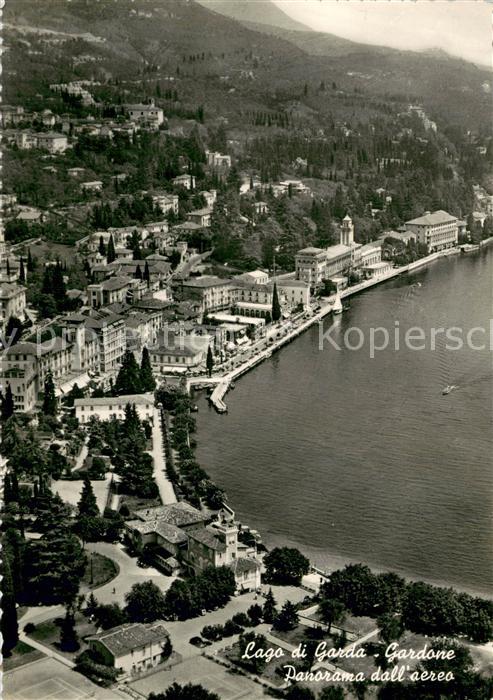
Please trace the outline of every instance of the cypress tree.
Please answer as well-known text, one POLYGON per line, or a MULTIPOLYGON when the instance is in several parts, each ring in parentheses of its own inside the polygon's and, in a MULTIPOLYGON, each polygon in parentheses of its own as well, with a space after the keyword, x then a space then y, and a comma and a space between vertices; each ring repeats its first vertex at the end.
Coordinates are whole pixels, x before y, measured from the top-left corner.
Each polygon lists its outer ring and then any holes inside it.
POLYGON ((14 594, 16 601, 22 603, 24 599, 24 554, 26 542, 23 536, 19 530, 10 527, 5 533, 4 538, 4 546, 5 556, 10 557, 10 567, 14 594))
POLYGON ((281 309, 278 296, 277 285, 278 284, 274 283, 273 292, 272 307, 272 311, 271 315, 274 322, 277 322, 281 317, 281 309))
POLYGON ((12 502, 12 494, 11 481, 9 473, 8 472, 5 476, 4 481, 4 500, 5 504, 12 502))
POLYGON ((11 272, 9 260, 7 257, 6 264, 6 271, 7 277, 9 280, 11 272))
POLYGON ((147 286, 150 287, 150 272, 148 263, 146 260, 145 264, 143 276, 143 281, 144 279, 147 283, 147 286))
POLYGON ((74 652, 80 648, 80 644, 78 638, 75 628, 75 620, 73 614, 68 607, 60 629, 60 646, 63 651, 74 652))
POLYGON ((14 316, 10 316, 7 323, 5 330, 5 334, 7 342, 12 346, 19 341, 22 334, 23 327, 23 323, 18 318, 14 316))
POLYGON ((26 280, 23 258, 21 256, 20 261, 19 274, 18 281, 22 284, 24 284, 26 280))
POLYGON ((149 352, 147 348, 148 347, 144 347, 142 353, 141 365, 140 370, 140 376, 142 388, 143 391, 152 391, 155 389, 156 385, 153 374, 151 365, 149 352))
POLYGON ((9 656, 17 644, 18 640, 18 623, 11 564, 9 553, 4 550, 3 563, 3 576, 1 585, 2 595, 2 605, 1 628, 3 641, 2 652, 5 657, 9 656))
POLYGON ((209 345, 207 352, 206 362, 206 366, 209 378, 211 376, 213 367, 214 365, 214 361, 211 346, 209 345))
POLYGON ((143 277, 142 276, 142 272, 140 266, 141 265, 137 265, 135 272, 135 278, 136 278, 142 281, 143 277))
POLYGON ((113 237, 111 233, 110 236, 108 243, 106 255, 108 264, 112 262, 116 259, 116 255, 113 237))
POLYGON ((85 477, 78 506, 78 512, 79 516, 97 517, 100 514, 96 499, 91 482, 88 477, 85 477))
POLYGON ((122 364, 118 373, 115 384, 114 389, 116 395, 133 394, 142 392, 142 386, 140 373, 140 369, 131 350, 126 350, 126 351, 123 357, 122 364))
POLYGON ((104 256, 105 254, 106 256, 106 247, 105 245, 103 236, 101 235, 99 239, 99 247, 98 249, 100 254, 104 256))
POLYGON ((264 604, 262 613, 264 622, 268 623, 272 623, 277 615, 276 607, 276 603, 271 587, 266 596, 264 604))
POLYGON ((14 414, 15 408, 11 386, 10 384, 7 384, 5 395, 2 399, 1 413, 2 421, 6 421, 14 414))
POLYGON ((18 502, 20 497, 18 480, 15 471, 13 471, 10 476, 11 492, 12 501, 18 502))
POLYGON ((32 257, 30 249, 28 249, 27 256, 27 268, 28 272, 33 272, 35 266, 33 257, 32 257))
POLYGON ((57 402, 55 394, 55 387, 53 379, 51 372, 48 372, 44 384, 44 392, 43 405, 42 410, 45 415, 49 415, 56 416, 57 410, 57 402))

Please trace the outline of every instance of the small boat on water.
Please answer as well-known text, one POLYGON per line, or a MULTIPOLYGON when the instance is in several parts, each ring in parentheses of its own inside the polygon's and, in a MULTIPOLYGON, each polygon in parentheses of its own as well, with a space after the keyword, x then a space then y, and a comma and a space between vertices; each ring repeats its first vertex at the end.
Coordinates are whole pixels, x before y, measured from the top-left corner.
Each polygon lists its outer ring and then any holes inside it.
POLYGON ((334 314, 338 314, 342 313, 343 309, 343 307, 341 299, 339 294, 338 292, 332 308, 332 313, 334 314))
POLYGON ((442 395, 447 395, 451 393, 454 389, 459 388, 455 385, 447 385, 442 391, 442 395))

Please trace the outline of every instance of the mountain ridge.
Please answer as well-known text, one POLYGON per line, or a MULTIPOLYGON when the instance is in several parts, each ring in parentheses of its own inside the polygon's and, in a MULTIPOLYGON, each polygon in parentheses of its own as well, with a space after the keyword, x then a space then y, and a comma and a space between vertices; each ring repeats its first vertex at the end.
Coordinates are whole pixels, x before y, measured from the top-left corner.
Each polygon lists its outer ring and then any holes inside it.
MULTIPOLYGON (((357 92, 368 94, 369 98, 396 99, 403 104, 421 100, 430 111, 437 110, 463 124, 483 120, 488 112, 487 95, 481 93, 481 85, 490 78, 489 73, 459 59, 359 44, 316 32, 273 28, 264 24, 241 22, 222 15, 193 0, 139 0, 138 8, 129 0, 95 2, 91 0, 45 0, 41 17, 30 0, 7 2, 4 14, 4 40, 8 49, 4 58, 5 100, 14 102, 27 92, 34 95, 45 83, 66 81, 78 77, 129 81, 144 88, 147 80, 169 79, 183 85, 189 103, 201 103, 217 114, 231 110, 276 109, 282 105, 278 96, 285 94, 288 102, 303 100, 304 85, 311 86, 310 98, 322 83, 336 85, 349 95, 357 92), (64 43, 50 43, 38 33, 40 24, 47 30, 85 34, 101 38, 100 42, 74 38, 64 43), (87 65, 73 64, 77 56, 90 53, 94 60, 87 65), (25 28, 29 26, 35 33, 28 36, 25 28), (18 65, 24 65, 26 69, 18 72, 18 65)), ((329 98, 326 94, 323 105, 332 104, 336 93, 329 98)))

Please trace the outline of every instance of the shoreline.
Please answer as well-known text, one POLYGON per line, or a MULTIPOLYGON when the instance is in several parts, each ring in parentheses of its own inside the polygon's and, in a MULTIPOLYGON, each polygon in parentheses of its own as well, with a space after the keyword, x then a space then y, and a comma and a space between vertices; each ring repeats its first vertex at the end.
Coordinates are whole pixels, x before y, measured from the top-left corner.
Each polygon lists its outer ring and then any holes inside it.
MULTIPOLYGON (((313 325, 320 322, 332 312, 334 295, 321 298, 321 308, 304 322, 275 340, 266 348, 243 363, 227 372, 210 377, 187 378, 187 393, 194 387, 198 388, 214 387, 209 400, 219 414, 226 413, 228 409, 224 399, 230 387, 231 383, 252 369, 307 330, 313 325)), ((347 288, 340 292, 340 298, 344 300, 402 275, 412 273, 440 259, 458 255, 469 255, 458 246, 433 253, 412 263, 393 269, 386 274, 365 281, 347 288)), ((493 242, 493 236, 481 242, 481 246, 474 252, 479 252, 493 242)), ((278 330, 282 333, 282 324, 278 330)))
POLYGON ((472 596, 488 600, 493 600, 493 591, 488 591, 478 587, 457 583, 434 577, 421 575, 397 566, 385 566, 362 558, 336 553, 327 549, 303 544, 285 536, 269 533, 262 541, 269 549, 278 546, 296 547, 309 559, 311 568, 316 574, 320 571, 329 576, 332 572, 341 569, 350 564, 362 564, 367 566, 375 573, 395 573, 410 582, 421 582, 442 588, 452 588, 456 591, 466 593, 472 596))
MULTIPOLYGON (((261 538, 269 548, 277 546, 292 546, 297 548, 309 559, 311 569, 314 573, 323 572, 327 575, 350 564, 363 563, 376 573, 393 572, 403 577, 406 581, 421 582, 442 588, 449 588, 488 600, 493 600, 493 592, 479 588, 432 577, 423 576, 398 567, 383 566, 357 557, 353 557, 317 547, 312 547, 282 535, 269 533, 261 538)), ((319 311, 298 327, 277 340, 268 348, 228 373, 205 381, 201 378, 186 381, 188 391, 198 384, 197 390, 205 385, 215 386, 217 404, 209 398, 219 414, 228 411, 223 399, 233 380, 245 374, 316 323, 321 321, 332 311, 332 302, 324 304, 319 311)), ((375 279, 369 280, 342 291, 341 298, 347 298, 402 275, 411 273, 440 259, 457 255, 465 255, 459 247, 432 254, 410 264, 393 270, 387 274, 375 279)), ((479 251, 493 242, 493 236, 483 241, 479 251)))

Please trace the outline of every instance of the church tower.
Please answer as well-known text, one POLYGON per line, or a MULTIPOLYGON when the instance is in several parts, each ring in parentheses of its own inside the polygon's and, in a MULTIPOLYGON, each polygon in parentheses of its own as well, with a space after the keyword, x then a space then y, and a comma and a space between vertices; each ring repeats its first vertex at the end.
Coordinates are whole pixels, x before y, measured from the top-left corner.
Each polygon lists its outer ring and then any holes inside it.
POLYGON ((350 247, 354 244, 354 226, 351 218, 347 213, 342 222, 341 230, 340 243, 343 245, 350 247))

